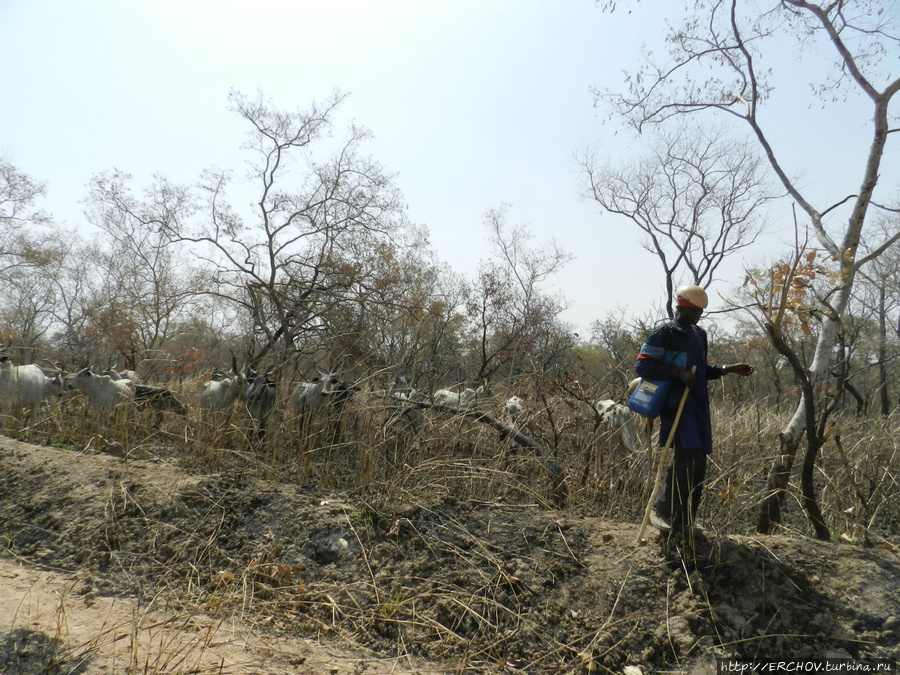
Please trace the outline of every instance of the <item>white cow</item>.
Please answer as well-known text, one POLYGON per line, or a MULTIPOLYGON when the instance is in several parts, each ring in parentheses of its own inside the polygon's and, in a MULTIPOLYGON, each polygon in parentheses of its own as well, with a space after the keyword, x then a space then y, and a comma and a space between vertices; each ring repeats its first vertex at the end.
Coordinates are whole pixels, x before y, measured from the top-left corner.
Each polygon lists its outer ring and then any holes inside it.
POLYGON ((319 370, 319 376, 315 377, 312 381, 300 382, 293 391, 291 399, 294 411, 299 417, 299 429, 302 435, 310 422, 313 413, 319 410, 327 403, 337 387, 341 384, 339 371, 327 372, 319 370))
POLYGON ((598 401, 593 405, 598 414, 595 429, 609 433, 613 437, 618 435, 625 447, 631 452, 635 451, 638 446, 637 434, 634 425, 634 417, 630 408, 613 400, 606 399, 598 401))
POLYGON ((225 371, 215 369, 211 380, 205 382, 202 388, 200 398, 200 410, 206 412, 226 412, 230 418, 235 402, 244 395, 244 389, 246 382, 244 375, 237 367, 236 360, 233 356, 231 371, 225 371))
POLYGON ((4 418, 23 408, 28 409, 28 441, 32 440, 34 427, 42 402, 50 397, 60 395, 63 390, 63 380, 60 372, 49 376, 38 366, 34 364, 15 367, 4 349, 0 354, 0 401, 4 418))
POLYGON ((487 384, 483 384, 475 389, 467 388, 460 392, 454 392, 448 389, 440 389, 434 392, 433 399, 435 405, 466 409, 480 401, 487 401, 496 398, 491 394, 487 384))
MULTIPOLYGON (((523 400, 517 396, 513 396, 506 400, 503 411, 506 424, 518 434, 522 432, 522 426, 528 418, 528 412, 523 400)), ((507 443, 509 448, 518 447, 519 444, 515 441, 514 437, 510 436, 507 443)))
POLYGON ((386 405, 388 415, 385 423, 386 427, 400 422, 406 424, 414 431, 420 430, 424 421, 424 412, 422 408, 410 403, 421 400, 421 392, 410 386, 406 378, 401 376, 397 378, 388 395, 386 405))
POLYGON ((339 372, 328 372, 318 371, 321 373, 311 381, 298 383, 292 395, 293 410, 298 414, 309 413, 319 408, 327 401, 329 396, 340 382, 339 372))
POLYGON ((110 376, 111 379, 116 380, 120 380, 125 379, 130 380, 135 383, 137 383, 138 379, 136 372, 132 370, 118 370, 115 368, 111 368, 102 372, 101 374, 110 376))
POLYGON ((67 377, 66 380, 69 388, 78 390, 86 395, 89 405, 100 410, 113 412, 120 403, 134 400, 134 383, 130 380, 123 379, 115 380, 107 375, 95 375, 89 368, 85 368, 67 377))

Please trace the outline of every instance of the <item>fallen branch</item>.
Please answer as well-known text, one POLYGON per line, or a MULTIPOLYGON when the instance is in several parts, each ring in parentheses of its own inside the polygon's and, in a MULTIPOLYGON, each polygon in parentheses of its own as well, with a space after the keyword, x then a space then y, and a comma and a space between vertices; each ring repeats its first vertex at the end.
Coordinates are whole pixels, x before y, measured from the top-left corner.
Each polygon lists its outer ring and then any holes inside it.
POLYGON ((534 439, 491 415, 482 411, 438 404, 429 401, 411 400, 404 400, 403 405, 424 409, 431 409, 441 412, 457 415, 471 419, 491 427, 500 433, 503 440, 511 439, 520 446, 534 450, 537 457, 543 464, 551 481, 552 495, 555 504, 559 507, 565 506, 567 498, 567 487, 565 483, 565 476, 559 464, 548 450, 534 439))

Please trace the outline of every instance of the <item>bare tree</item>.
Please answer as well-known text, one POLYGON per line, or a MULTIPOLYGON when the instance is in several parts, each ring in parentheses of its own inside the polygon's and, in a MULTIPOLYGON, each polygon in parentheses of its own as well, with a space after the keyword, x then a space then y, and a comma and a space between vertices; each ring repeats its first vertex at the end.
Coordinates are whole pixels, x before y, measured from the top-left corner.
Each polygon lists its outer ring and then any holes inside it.
POLYGON ((340 353, 354 356, 354 360, 367 363, 372 370, 387 368, 392 378, 401 374, 412 383, 422 379, 421 385, 450 377, 453 381, 462 376, 459 367, 463 360, 465 318, 463 312, 464 291, 461 279, 435 261, 424 232, 417 232, 409 242, 402 245, 381 247, 372 258, 371 273, 365 283, 360 283, 351 302, 341 304, 328 314, 329 324, 342 327, 333 341, 340 353))
POLYGON ((173 241, 190 244, 195 255, 211 269, 209 293, 240 305, 252 318, 257 339, 263 346, 253 354, 258 361, 280 342, 286 350, 295 350, 332 332, 327 318, 336 306, 350 301, 367 281, 373 268, 370 256, 403 225, 403 204, 390 176, 374 161, 360 154, 361 144, 370 136, 366 130, 351 126, 347 140, 332 144, 336 149, 323 160, 313 153, 314 146, 327 145, 332 119, 345 96, 337 93, 323 104, 313 103, 307 111, 285 112, 277 109, 260 95, 254 100, 232 91, 232 109, 251 126, 246 147, 254 154, 255 162, 249 173, 253 183, 244 187, 255 193, 253 210, 245 217, 231 206, 229 199, 232 187, 226 171, 207 171, 201 183, 206 199, 202 220, 192 226, 175 217, 162 224, 164 233, 173 241))
POLYGON ((46 186, 20 171, 8 161, 0 159, 0 299, 0 331, 15 335, 24 360, 31 360, 48 349, 56 326, 55 317, 59 298, 55 284, 68 253, 68 243, 74 236, 58 230, 46 213, 39 208, 39 202, 45 196, 46 186))
POLYGON ((19 357, 26 361, 35 359, 40 352, 43 357, 47 348, 51 345, 53 332, 56 325, 55 318, 59 297, 54 282, 59 276, 61 268, 65 263, 66 247, 57 237, 40 239, 32 236, 28 245, 29 251, 27 258, 20 259, 20 264, 9 266, 0 277, 0 332, 8 332, 16 336, 19 349, 24 350, 19 357))
POLYGON ((542 247, 529 246, 530 235, 523 226, 509 227, 506 222, 506 206, 488 211, 485 220, 492 246, 493 257, 481 263, 477 279, 470 286, 467 310, 476 334, 475 338, 478 366, 476 380, 487 379, 505 365, 512 376, 523 355, 535 355, 548 346, 557 344, 559 337, 567 332, 557 318, 564 308, 560 298, 547 294, 542 284, 572 258, 552 241, 542 247))
POLYGON ((128 190, 129 175, 116 171, 94 177, 90 189, 87 212, 90 222, 104 232, 103 246, 95 250, 96 277, 99 281, 95 289, 91 313, 111 342, 110 347, 117 355, 115 360, 132 369, 137 368, 142 358, 150 358, 172 337, 173 327, 187 321, 199 286, 189 268, 177 255, 165 232, 171 223, 190 212, 190 198, 185 190, 173 187, 160 178, 142 201, 128 190))
MULTIPOLYGON (((809 371, 812 392, 817 391, 818 379, 828 376, 830 358, 837 340, 840 322, 846 310, 857 271, 900 238, 900 231, 873 245, 870 252, 859 255, 861 236, 870 210, 878 206, 875 197, 888 138, 892 132, 890 106, 900 87, 894 58, 900 33, 896 12, 887 12, 878 0, 811 2, 804 0, 773 0, 765 7, 736 0, 699 0, 683 25, 673 26, 667 37, 669 61, 659 65, 649 55, 640 71, 629 74, 626 93, 597 92, 599 97, 609 102, 638 129, 690 114, 718 114, 745 125, 791 199, 804 211, 819 245, 837 260, 838 268, 809 371), (768 48, 788 42, 832 55, 834 64, 823 80, 811 83, 816 104, 842 106, 848 93, 860 94, 871 103, 871 132, 864 169, 850 195, 834 203, 817 206, 783 161, 783 155, 773 143, 762 111, 772 100, 771 72, 788 65, 767 61, 768 48), (835 226, 829 217, 846 212, 846 221, 835 226)), ((780 435, 781 445, 767 485, 772 494, 783 494, 802 435, 807 427, 807 397, 803 397, 780 435)), ((770 509, 771 500, 766 500, 758 522, 760 531, 770 531, 780 515, 770 509)))
MULTIPOLYGON (((625 307, 618 307, 591 323, 591 348, 581 350, 586 354, 590 351, 595 351, 595 358, 601 362, 593 364, 592 380, 602 383, 601 391, 612 392, 624 392, 634 376, 634 365, 635 355, 640 352, 643 341, 652 328, 654 322, 650 320, 636 320, 630 323, 623 321, 626 311, 625 307)), ((614 397, 608 393, 607 398, 614 397)))
POLYGON ((45 195, 46 187, 44 183, 35 180, 4 159, 0 158, 0 277, 11 270, 24 266, 39 266, 45 261, 44 252, 33 226, 49 224, 49 217, 38 208, 38 202, 45 195))
MULTIPOLYGON (((871 354, 867 355, 867 362, 874 365, 877 370, 877 390, 881 415, 888 416, 891 410, 890 391, 897 383, 890 381, 889 372, 896 369, 895 363, 898 357, 897 343, 900 338, 900 318, 895 317, 900 306, 900 244, 895 243, 880 256, 873 260, 865 270, 861 270, 859 282, 854 290, 854 298, 862 307, 862 312, 876 327, 877 343, 871 354)), ((879 219, 871 237, 864 237, 862 245, 865 252, 872 251, 866 239, 872 238, 879 242, 889 238, 892 232, 896 232, 900 223, 900 218, 893 216, 879 219)))
POLYGON ((658 258, 664 272, 667 296, 666 308, 671 318, 675 288, 680 276, 686 275, 691 282, 705 288, 714 281, 716 272, 722 261, 754 243, 765 224, 760 209, 774 197, 765 181, 763 168, 752 147, 745 143, 736 143, 721 130, 688 130, 680 128, 673 132, 661 131, 648 155, 622 167, 601 166, 594 152, 585 152, 581 159, 587 183, 586 196, 596 201, 605 211, 625 217, 645 234, 643 247, 658 258))
MULTIPOLYGON (((836 317, 828 302, 829 284, 822 281, 832 275, 819 250, 807 250, 807 242, 798 243, 791 260, 778 262, 763 273, 749 272, 746 281, 754 309, 751 313, 777 351, 788 360, 799 387, 804 410, 803 428, 800 435, 806 434, 807 447, 803 462, 801 476, 802 503, 819 538, 829 540, 830 532, 817 501, 813 480, 816 458, 825 441, 828 420, 841 398, 849 378, 843 317, 836 317), (823 313, 818 306, 825 307, 832 319, 840 322, 837 336, 840 355, 835 364, 836 390, 827 402, 816 395, 804 348, 807 342, 804 338, 822 330, 823 313)), ((768 518, 767 531, 771 523, 781 518, 783 490, 773 490, 765 497, 760 517, 768 518)), ((792 464, 780 459, 773 471, 778 481, 787 482, 792 464)))

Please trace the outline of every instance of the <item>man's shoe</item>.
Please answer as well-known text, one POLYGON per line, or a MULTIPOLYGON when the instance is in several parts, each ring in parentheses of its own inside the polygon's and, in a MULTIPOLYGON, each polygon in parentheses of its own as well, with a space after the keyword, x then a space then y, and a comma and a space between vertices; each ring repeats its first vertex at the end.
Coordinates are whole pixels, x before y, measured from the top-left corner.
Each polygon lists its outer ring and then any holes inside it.
POLYGON ((662 532, 671 532, 672 526, 670 521, 655 509, 652 509, 650 515, 650 523, 662 532))

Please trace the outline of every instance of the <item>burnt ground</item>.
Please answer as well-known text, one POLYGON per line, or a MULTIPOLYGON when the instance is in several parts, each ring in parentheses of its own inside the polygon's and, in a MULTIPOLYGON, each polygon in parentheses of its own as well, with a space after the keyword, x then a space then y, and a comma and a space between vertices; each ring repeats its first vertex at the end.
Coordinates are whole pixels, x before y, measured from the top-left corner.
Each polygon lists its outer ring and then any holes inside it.
POLYGON ((29 445, 0 436, 0 607, 0 673, 184 672, 259 673, 617 672, 634 665, 646 672, 714 672, 717 657, 796 659, 827 656, 900 660, 900 558, 895 548, 870 549, 791 536, 749 537, 709 532, 697 539, 694 552, 666 550, 653 532, 648 543, 636 545, 637 525, 533 507, 440 499, 430 504, 396 504, 387 493, 376 501, 305 485, 268 482, 240 472, 192 476, 164 460, 129 460, 105 454, 29 445), (136 656, 138 634, 147 625, 194 632, 193 647, 166 637, 136 656), (106 613, 98 628, 116 635, 108 640, 91 639, 75 630, 89 620, 80 613, 101 606, 106 613), (58 599, 45 620, 34 619, 41 589, 58 599), (123 645, 118 661, 100 646, 107 641, 123 645), (241 642, 228 654, 220 651, 238 636, 241 642))

